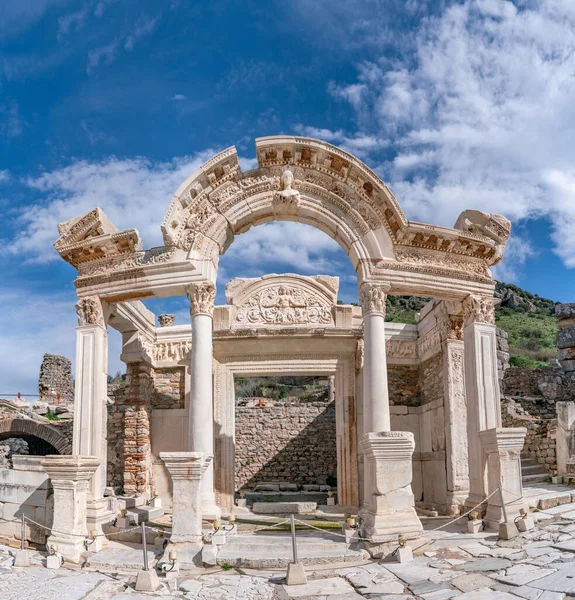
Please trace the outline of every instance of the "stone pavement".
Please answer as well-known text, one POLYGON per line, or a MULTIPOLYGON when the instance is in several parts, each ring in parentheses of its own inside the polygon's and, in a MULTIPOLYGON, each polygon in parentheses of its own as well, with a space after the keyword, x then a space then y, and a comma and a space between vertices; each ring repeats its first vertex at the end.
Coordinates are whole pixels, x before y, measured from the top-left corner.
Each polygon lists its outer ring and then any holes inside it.
POLYGON ((428 531, 423 539, 414 542, 416 556, 413 562, 405 563, 371 560, 355 564, 323 565, 307 566, 308 585, 286 587, 283 583, 285 569, 267 570, 242 569, 226 571, 220 568, 183 574, 171 588, 164 579, 158 592, 147 594, 134 592, 135 572, 102 573, 95 571, 98 563, 91 559, 89 569, 52 571, 41 566, 44 558, 40 553, 32 553, 32 568, 20 569, 12 567, 14 550, 0 545, 0 600, 149 600, 156 598, 172 600, 360 600, 364 598, 398 600, 413 598, 421 600, 446 600, 452 598, 467 600, 561 600, 575 597, 575 504, 567 504, 536 513, 537 525, 535 529, 509 541, 498 541, 495 534, 488 532, 472 535, 464 533, 462 525, 453 525, 443 531, 428 531))

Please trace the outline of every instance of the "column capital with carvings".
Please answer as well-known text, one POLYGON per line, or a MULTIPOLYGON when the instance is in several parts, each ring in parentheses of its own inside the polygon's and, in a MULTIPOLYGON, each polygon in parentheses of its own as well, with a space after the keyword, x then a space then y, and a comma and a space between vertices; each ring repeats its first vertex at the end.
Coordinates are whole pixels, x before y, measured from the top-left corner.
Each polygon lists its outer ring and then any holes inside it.
POLYGON ((95 325, 105 328, 105 321, 101 299, 97 296, 90 296, 88 297, 80 298, 75 306, 78 318, 78 326, 86 326, 95 325))
POLYGON ((464 317, 463 312, 463 307, 461 302, 449 300, 443 300, 436 310, 436 317, 441 339, 442 341, 451 340, 463 340, 464 317))
POLYGON ((477 295, 471 294, 463 300, 464 316, 464 322, 465 326, 475 323, 479 323, 491 325, 495 325, 495 315, 494 300, 493 296, 485 295, 477 295))
POLYGON ((213 316, 214 303, 216 294, 216 288, 214 284, 210 282, 203 282, 201 283, 194 283, 189 285, 186 290, 187 295, 190 302, 190 314, 193 318, 194 315, 202 314, 210 316, 213 316))
POLYGON ((359 296, 362 307, 363 315, 365 316, 373 314, 380 315, 384 317, 386 316, 386 303, 387 295, 391 287, 389 284, 377 283, 363 283, 360 288, 359 292, 359 296))

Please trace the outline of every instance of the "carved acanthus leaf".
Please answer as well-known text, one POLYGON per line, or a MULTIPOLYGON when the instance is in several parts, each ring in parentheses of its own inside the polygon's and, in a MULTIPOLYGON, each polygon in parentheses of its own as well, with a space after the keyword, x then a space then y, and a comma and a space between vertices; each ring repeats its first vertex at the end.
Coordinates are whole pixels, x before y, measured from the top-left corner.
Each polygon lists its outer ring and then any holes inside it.
POLYGON ((213 311, 216 292, 216 288, 214 284, 210 282, 203 282, 205 283, 190 284, 187 289, 187 293, 190 303, 190 313, 192 317, 198 314, 204 314, 209 316, 213 316, 213 311))
POLYGON ((104 317, 101 302, 99 298, 95 296, 89 297, 82 298, 75 304, 78 317, 78 322, 79 326, 97 325, 98 326, 105 327, 104 317))
POLYGON ((470 294, 463 302, 464 312, 464 318, 465 326, 474 323, 480 323, 494 325, 495 323, 495 313, 493 297, 470 294))
POLYGON ((379 314, 385 317, 386 313, 386 303, 387 293, 390 288, 387 284, 363 283, 360 289, 359 295, 364 315, 373 314, 379 314))

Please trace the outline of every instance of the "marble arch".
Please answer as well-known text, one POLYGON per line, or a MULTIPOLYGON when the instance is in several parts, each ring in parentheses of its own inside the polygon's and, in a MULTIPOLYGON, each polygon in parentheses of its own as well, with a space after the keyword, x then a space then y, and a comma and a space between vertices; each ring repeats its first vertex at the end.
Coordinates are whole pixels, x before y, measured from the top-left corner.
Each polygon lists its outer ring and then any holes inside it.
MULTIPOLYGON (((219 256, 229 247, 235 236, 256 225, 275 220, 291 220, 309 224, 331 235, 348 254, 357 274, 363 314, 362 416, 363 428, 359 445, 364 461, 363 531, 376 542, 402 534, 417 535, 422 529, 414 510, 411 483, 414 440, 411 432, 391 431, 386 354, 385 302, 388 294, 411 294, 435 298, 442 303, 422 336, 422 352, 440 342, 453 350, 453 364, 465 362, 465 401, 460 400, 462 379, 447 378, 445 386, 453 391, 453 404, 466 413, 467 431, 457 433, 466 437, 469 467, 469 490, 459 490, 469 504, 483 501, 501 477, 513 476, 506 489, 520 491, 519 464, 515 450, 522 445, 522 431, 501 429, 493 300, 494 283, 489 268, 502 259, 512 225, 504 217, 470 210, 463 211, 452 229, 408 221, 388 187, 356 157, 328 143, 308 138, 277 136, 256 139, 257 168, 243 174, 233 146, 212 158, 183 182, 173 197, 161 225, 165 246, 144 250, 137 230, 119 231, 98 207, 83 217, 71 219, 59 226, 60 236, 55 245, 62 258, 76 267, 79 317, 76 392, 78 422, 74 438, 74 454, 101 456, 105 424, 101 404, 105 389, 106 323, 122 331, 125 359, 130 360, 129 346, 153 353, 156 336, 145 313, 135 301, 156 296, 185 295, 189 297, 193 343, 190 348, 189 450, 214 454, 212 360, 213 305, 219 256), (457 354, 452 342, 461 342, 457 354)), ((205 514, 219 514, 214 493, 213 463, 202 477, 202 506, 205 514)), ((101 464, 90 486, 93 498, 101 498, 106 476, 101 464)), ((497 499, 490 498, 488 515, 494 522, 501 518, 497 499)), ((146 411, 136 409, 135 428, 146 411)))

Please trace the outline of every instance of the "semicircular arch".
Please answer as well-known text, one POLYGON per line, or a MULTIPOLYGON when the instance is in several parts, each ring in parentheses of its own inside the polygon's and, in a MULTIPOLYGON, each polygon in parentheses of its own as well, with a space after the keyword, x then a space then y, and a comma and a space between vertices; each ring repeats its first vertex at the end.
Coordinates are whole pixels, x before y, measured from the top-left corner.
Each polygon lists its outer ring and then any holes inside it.
POLYGON ((9 433, 15 436, 22 435, 28 435, 37 437, 52 445, 61 454, 72 454, 72 447, 68 438, 51 426, 36 422, 30 419, 15 418, 13 419, 7 419, 0 421, 0 434, 9 433))

